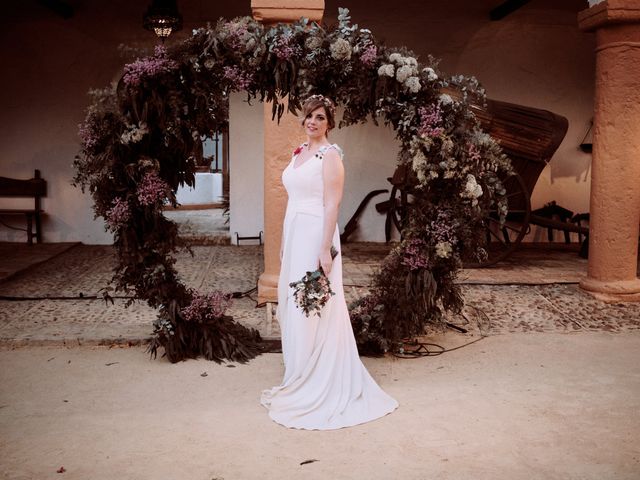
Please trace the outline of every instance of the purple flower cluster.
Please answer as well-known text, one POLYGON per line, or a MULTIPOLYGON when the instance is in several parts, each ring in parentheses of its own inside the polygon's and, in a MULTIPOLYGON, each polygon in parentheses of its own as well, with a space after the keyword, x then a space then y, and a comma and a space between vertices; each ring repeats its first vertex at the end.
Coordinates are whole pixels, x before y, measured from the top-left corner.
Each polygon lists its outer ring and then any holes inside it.
POLYGON ((247 25, 245 23, 235 22, 227 22, 224 27, 227 33, 226 40, 231 48, 236 49, 242 49, 245 45, 245 39, 248 33, 247 25))
POLYGON ((221 318, 232 304, 231 293, 224 293, 217 290, 206 294, 200 294, 192 291, 193 294, 191 303, 186 307, 180 310, 185 320, 197 322, 212 321, 221 318))
POLYGON ((106 213, 106 222, 114 231, 121 227, 125 225, 131 219, 131 214, 128 203, 120 198, 115 198, 112 203, 113 205, 106 213))
POLYGON ((478 163, 481 161, 482 157, 476 145, 472 143, 468 143, 467 153, 468 157, 471 162, 475 162, 478 163))
POLYGON ((430 137, 434 138, 440 136, 444 130, 442 127, 442 112, 439 105, 430 105, 426 107, 420 107, 418 111, 420 118, 419 134, 424 137, 430 137))
POLYGON ((415 270, 428 267, 429 265, 428 259, 424 253, 426 247, 426 243, 423 240, 414 238, 407 241, 406 245, 403 251, 402 264, 408 266, 411 270, 415 270))
POLYGON ((301 50, 300 46, 292 43, 293 38, 291 34, 283 34, 276 39, 273 46, 272 51, 279 59, 283 60, 287 60, 291 58, 300 54, 301 50))
POLYGON ((375 44, 371 44, 364 48, 360 56, 360 59, 363 64, 368 67, 372 67, 375 63, 377 58, 377 48, 375 44))
POLYGON ((178 67, 178 63, 166 57, 167 51, 163 46, 158 45, 155 49, 155 55, 150 57, 146 57, 142 59, 138 59, 132 63, 125 65, 124 70, 123 80, 126 85, 133 86, 138 86, 145 77, 152 77, 159 74, 170 72, 178 67))
POLYGON ((253 77, 250 73, 244 72, 239 67, 234 65, 235 66, 226 66, 223 68, 224 72, 224 76, 227 80, 231 81, 234 85, 234 90, 245 90, 251 85, 253 81, 253 77))
POLYGON ((168 189, 168 185, 160 178, 156 172, 151 172, 146 174, 138 186, 137 191, 137 197, 140 204, 144 206, 148 206, 165 199, 168 189))
POLYGON ((458 226, 458 222, 452 218, 446 211, 439 211, 435 220, 432 221, 427 224, 426 230, 432 239, 432 243, 435 244, 441 242, 447 242, 454 246, 457 242, 456 230, 458 226))
POLYGON ((91 149, 97 145, 99 137, 96 132, 88 118, 84 123, 78 125, 79 129, 79 135, 82 141, 83 145, 85 149, 91 149))

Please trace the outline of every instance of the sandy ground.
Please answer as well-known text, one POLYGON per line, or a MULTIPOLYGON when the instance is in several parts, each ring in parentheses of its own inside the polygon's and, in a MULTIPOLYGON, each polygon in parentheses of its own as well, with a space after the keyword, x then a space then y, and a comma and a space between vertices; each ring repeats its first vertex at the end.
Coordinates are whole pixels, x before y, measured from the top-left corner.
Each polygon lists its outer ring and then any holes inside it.
MULTIPOLYGON (((386 417, 364 425, 328 432, 290 430, 273 423, 258 402, 260 390, 279 383, 283 371, 280 354, 265 354, 246 365, 214 363, 198 359, 170 365, 165 359, 150 360, 142 347, 127 348, 89 347, 31 347, 0 351, 0 478, 5 479, 173 479, 177 480, 298 479, 640 479, 640 333, 611 334, 602 332, 573 334, 513 334, 488 337, 472 345, 439 356, 411 360, 364 358, 365 364, 383 388, 399 400, 401 408, 386 417), (65 473, 55 473, 63 465, 65 473)), ((469 337, 452 334, 434 340, 449 347, 469 341, 469 337)))

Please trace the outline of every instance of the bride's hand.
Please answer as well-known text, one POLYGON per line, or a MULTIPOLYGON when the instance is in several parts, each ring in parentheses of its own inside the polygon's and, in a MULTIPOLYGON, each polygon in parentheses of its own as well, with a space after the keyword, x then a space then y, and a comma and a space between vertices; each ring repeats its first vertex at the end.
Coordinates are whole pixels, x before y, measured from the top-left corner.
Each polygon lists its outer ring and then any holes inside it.
POLYGON ((331 271, 332 267, 333 260, 329 249, 321 251, 319 258, 319 263, 327 277, 329 276, 331 271))

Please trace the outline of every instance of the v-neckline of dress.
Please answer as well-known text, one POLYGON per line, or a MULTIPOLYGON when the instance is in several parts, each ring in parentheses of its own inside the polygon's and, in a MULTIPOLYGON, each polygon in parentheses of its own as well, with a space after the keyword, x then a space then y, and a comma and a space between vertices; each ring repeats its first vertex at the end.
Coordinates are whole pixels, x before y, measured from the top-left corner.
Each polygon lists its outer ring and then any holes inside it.
MULTIPOLYGON (((317 152, 311 157, 301 164, 296 167, 295 162, 300 153, 297 154, 293 159, 292 164, 292 168, 294 171, 299 169, 303 167, 306 164, 310 162, 313 158, 317 158, 317 155, 323 148, 332 146, 332 144, 329 144, 319 148, 317 152)), ((305 142, 303 145, 307 145, 305 142)))

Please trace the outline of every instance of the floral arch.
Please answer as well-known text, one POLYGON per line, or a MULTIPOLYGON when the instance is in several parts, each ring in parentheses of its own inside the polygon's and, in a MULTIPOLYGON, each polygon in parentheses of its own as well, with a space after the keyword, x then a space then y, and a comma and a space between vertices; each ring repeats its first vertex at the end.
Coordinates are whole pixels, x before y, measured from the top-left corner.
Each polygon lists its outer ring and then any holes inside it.
POLYGON ((499 179, 512 172, 510 164, 492 137, 482 132, 470 106, 484 103, 484 91, 473 77, 444 76, 431 56, 422 65, 408 49, 388 47, 378 42, 370 31, 351 23, 348 10, 340 9, 337 27, 327 28, 302 18, 295 24, 280 24, 268 29, 250 17, 218 21, 216 25, 194 30, 191 38, 168 50, 159 45, 153 54, 126 65, 119 85, 91 92, 94 100, 80 129, 82 148, 75 161, 74 183, 92 193, 95 214, 105 219, 106 227, 113 232, 117 258, 113 282, 117 291, 129 292, 159 310, 149 351, 155 356, 161 346, 171 362, 202 355, 209 359, 245 361, 261 353, 260 334, 239 324, 224 313, 230 297, 222 292, 203 293, 187 288, 176 275, 174 253, 185 246, 177 236, 177 226, 162 215, 163 204, 176 205, 175 193, 180 184, 194 185, 196 160, 202 155, 201 136, 209 136, 227 125, 229 92, 245 91, 250 99, 272 102, 274 119, 288 111, 296 114, 306 96, 317 93, 328 95, 345 109, 339 126, 380 119, 394 128, 400 144, 398 163, 405 166, 412 201, 407 210, 400 243, 396 245, 375 274, 369 294, 350 306, 354 332, 362 351, 381 352, 398 348, 402 340, 422 334, 427 327, 441 328, 443 311, 459 311, 463 302, 459 288, 454 282, 463 257, 483 257, 482 221, 489 209, 497 210, 503 220, 507 209, 505 191, 499 179))

